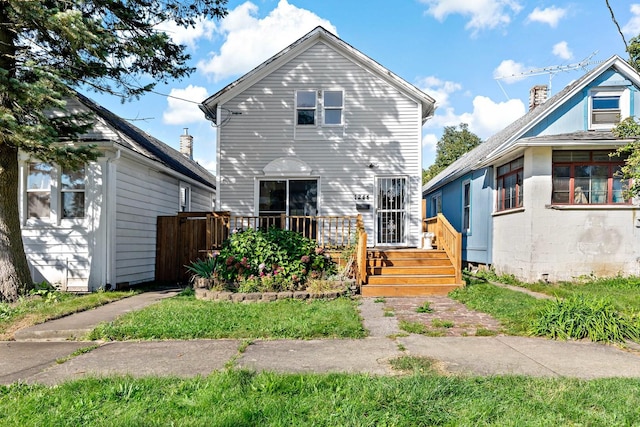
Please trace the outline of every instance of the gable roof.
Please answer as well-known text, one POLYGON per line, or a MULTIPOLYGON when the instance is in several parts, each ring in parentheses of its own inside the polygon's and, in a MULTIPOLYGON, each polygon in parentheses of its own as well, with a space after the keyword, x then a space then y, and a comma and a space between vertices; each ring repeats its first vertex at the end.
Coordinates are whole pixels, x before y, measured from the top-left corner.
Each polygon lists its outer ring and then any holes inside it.
MULTIPOLYGON (((584 88, 607 70, 613 67, 626 76, 636 84, 640 86, 640 75, 625 61, 617 55, 614 55, 573 82, 543 103, 525 114, 472 150, 461 157, 442 171, 423 186, 423 193, 436 189, 452 181, 473 170, 490 165, 495 160, 519 142, 542 140, 544 137, 536 137, 520 139, 524 134, 560 107, 566 101, 584 88)), ((593 131, 581 131, 562 135, 562 139, 566 140, 571 135, 582 140, 601 141, 605 138, 616 139, 611 132, 593 131)))
POLYGON ((310 32, 249 72, 206 99, 199 106, 207 118, 217 124, 216 110, 218 106, 249 87, 308 49, 320 41, 325 43, 351 60, 358 65, 367 69, 405 94, 413 98, 422 105, 423 123, 432 116, 435 109, 435 100, 425 93, 342 40, 319 25, 310 32))
POLYGON ((126 121, 82 94, 76 92, 77 99, 110 126, 127 137, 116 142, 118 144, 147 158, 168 167, 180 174, 207 186, 215 189, 215 176, 199 164, 178 151, 126 121))

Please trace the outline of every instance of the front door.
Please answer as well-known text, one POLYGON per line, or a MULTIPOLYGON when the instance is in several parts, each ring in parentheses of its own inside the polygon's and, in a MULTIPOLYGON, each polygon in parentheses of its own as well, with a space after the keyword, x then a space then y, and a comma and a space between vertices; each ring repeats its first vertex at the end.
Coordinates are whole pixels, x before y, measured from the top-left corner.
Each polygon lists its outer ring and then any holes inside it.
POLYGON ((408 191, 407 177, 386 177, 377 179, 376 223, 377 229, 377 245, 398 246, 406 246, 406 242, 408 191))

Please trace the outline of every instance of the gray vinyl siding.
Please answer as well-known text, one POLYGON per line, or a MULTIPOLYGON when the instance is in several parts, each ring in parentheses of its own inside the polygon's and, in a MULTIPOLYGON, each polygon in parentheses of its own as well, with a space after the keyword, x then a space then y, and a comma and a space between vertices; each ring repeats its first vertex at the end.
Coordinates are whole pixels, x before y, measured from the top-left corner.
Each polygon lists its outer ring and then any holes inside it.
MULTIPOLYGON (((411 222, 410 243, 416 245, 421 221, 420 198, 421 104, 320 41, 310 48, 223 105, 222 118, 229 110, 240 114, 232 115, 220 125, 220 206, 215 209, 230 211, 235 214, 255 215, 256 180, 264 176, 263 168, 270 162, 281 157, 295 157, 307 163, 312 168, 311 177, 319 180, 319 195, 318 206, 320 215, 357 215, 354 194, 374 194, 376 176, 407 176, 410 183, 411 222), (322 126, 322 109, 319 101, 316 117, 317 126, 295 126, 295 94, 296 90, 344 90, 344 126, 322 126), (373 169, 367 166, 372 163, 377 164, 373 169)), ((372 211, 363 214, 371 242, 374 229, 372 211)))
POLYGON ((117 166, 116 199, 116 283, 136 283, 153 280, 155 272, 156 229, 157 215, 174 215, 178 209, 179 182, 175 179, 157 172, 126 159, 121 159, 117 166))

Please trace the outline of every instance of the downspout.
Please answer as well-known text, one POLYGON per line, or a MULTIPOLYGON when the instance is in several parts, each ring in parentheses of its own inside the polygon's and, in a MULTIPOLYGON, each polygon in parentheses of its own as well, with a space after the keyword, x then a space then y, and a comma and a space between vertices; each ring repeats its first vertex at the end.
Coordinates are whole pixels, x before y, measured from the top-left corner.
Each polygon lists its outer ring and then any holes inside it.
POLYGON ((105 261, 105 267, 106 271, 104 285, 111 285, 111 290, 115 290, 116 284, 111 281, 116 279, 113 276, 114 267, 110 264, 114 262, 112 254, 113 248, 113 238, 115 231, 113 228, 111 214, 111 210, 115 211, 115 200, 113 200, 113 209, 111 206, 111 187, 116 184, 112 182, 111 166, 114 162, 120 159, 121 155, 121 150, 118 148, 114 156, 108 159, 106 163, 105 178, 106 185, 104 190, 103 201, 103 213, 105 220, 105 238, 106 242, 105 261))

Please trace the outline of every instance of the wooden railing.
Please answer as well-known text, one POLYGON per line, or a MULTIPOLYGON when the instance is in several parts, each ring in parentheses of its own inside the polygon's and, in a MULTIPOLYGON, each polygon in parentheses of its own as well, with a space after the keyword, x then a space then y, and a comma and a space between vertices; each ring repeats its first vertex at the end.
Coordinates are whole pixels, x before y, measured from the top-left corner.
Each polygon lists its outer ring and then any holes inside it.
POLYGON ((355 269, 357 286, 361 286, 367 282, 367 234, 365 230, 361 215, 358 215, 357 228, 357 242, 355 250, 355 269))
POLYGON ((349 247, 358 231, 358 223, 362 221, 360 215, 356 216, 298 216, 278 215, 252 216, 232 215, 227 212, 215 212, 207 215, 207 246, 211 249, 219 249, 232 232, 249 229, 266 229, 274 227, 296 231, 308 238, 316 240, 318 246, 328 249, 341 249, 349 247))
POLYGON ((423 231, 433 233, 435 237, 436 245, 437 249, 444 250, 451 261, 455 269, 456 283, 462 284, 462 234, 456 231, 443 214, 439 213, 436 217, 428 218, 424 219, 423 227, 423 231))

